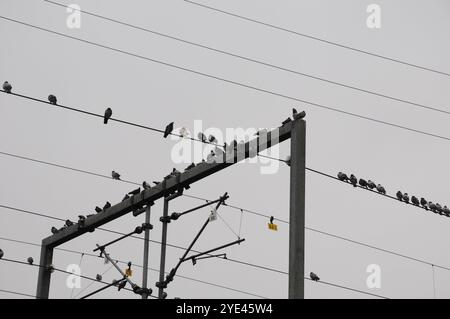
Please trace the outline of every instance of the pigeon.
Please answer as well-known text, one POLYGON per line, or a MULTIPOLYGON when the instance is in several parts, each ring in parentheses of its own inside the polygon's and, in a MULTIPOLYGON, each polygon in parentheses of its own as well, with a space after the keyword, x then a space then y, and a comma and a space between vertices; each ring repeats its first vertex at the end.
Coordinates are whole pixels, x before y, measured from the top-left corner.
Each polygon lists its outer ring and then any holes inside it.
POLYGON ((107 201, 103 208, 103 210, 109 209, 111 207, 111 203, 108 201, 107 201))
POLYGON ((359 185, 364 188, 368 188, 368 186, 367 181, 363 179, 359 179, 359 185))
POLYGON ((98 281, 102 281, 102 275, 98 274, 96 276, 96 280, 98 281))
POLYGON ((145 189, 146 190, 151 188, 150 184, 148 184, 145 180, 142 185, 143 189, 145 189))
POLYGON ((379 183, 376 187, 377 191, 380 193, 385 195, 386 193, 386 191, 384 187, 380 184, 379 183))
POLYGON ((118 291, 119 291, 126 286, 127 281, 125 280, 124 280, 120 282, 118 286, 118 291))
POLYGON ((297 111, 294 107, 293 109, 293 116, 294 120, 301 119, 302 119, 306 116, 306 112, 304 111, 303 111, 299 113, 297 111))
POLYGON ((65 223, 66 226, 69 227, 73 225, 74 224, 71 220, 67 219, 65 223))
POLYGON ((436 203, 436 212, 440 214, 441 216, 443 211, 443 210, 442 206, 438 203, 436 203))
POLYGON ((174 122, 172 122, 168 124, 165 129, 163 137, 165 138, 172 133, 174 126, 174 122))
POLYGON ((136 195, 140 193, 141 192, 141 188, 140 187, 136 189, 129 192, 128 194, 131 195, 136 195))
POLYGON ((448 217, 450 217, 450 209, 445 205, 443 208, 443 210, 444 214, 448 217))
POLYGON ((409 203, 409 197, 407 193, 404 193, 403 196, 403 200, 405 203, 409 203))
POLYGON ((376 188, 376 185, 373 181, 369 180, 368 179, 367 184, 368 188, 372 190, 376 188))
POLYGON ((411 199, 412 204, 416 206, 419 206, 420 203, 418 198, 416 196, 412 196, 411 199))
POLYGON ((397 191, 396 196, 399 201, 402 201, 403 199, 403 193, 401 191, 397 191))
POLYGON ((348 181, 349 179, 347 175, 345 173, 339 172, 337 176, 339 180, 344 181, 348 181))
POLYGON ((7 93, 11 93, 12 89, 12 88, 11 84, 7 81, 5 81, 3 85, 3 90, 7 93))
POLYGON ((78 223, 79 227, 84 227, 85 225, 85 223, 86 217, 82 215, 80 215, 78 216, 79 220, 78 218, 78 223))
POLYGON ((58 231, 59 230, 55 227, 52 227, 51 230, 52 234, 56 234, 58 231))
POLYGON ((270 218, 270 224, 273 224, 274 218, 272 215, 270 218))
POLYGON ((127 193, 122 200, 122 202, 130 198, 130 197, 127 193))
POLYGON ((196 164, 192 163, 187 167, 186 166, 185 171, 187 171, 195 167, 195 165, 196 164))
POLYGON ((357 184, 358 180, 355 175, 351 174, 350 177, 350 183, 355 187, 357 187, 357 184))
POLYGON ((292 121, 291 118, 288 118, 282 122, 282 125, 285 125, 292 121))
POLYGON ((320 280, 320 279, 315 273, 311 272, 310 271, 310 276, 311 280, 316 281, 316 282, 320 280))
POLYGON ((120 177, 121 175, 113 170, 111 174, 112 178, 112 179, 117 180, 121 180, 120 177))
POLYGON ((27 260, 28 264, 33 265, 34 259, 32 257, 28 257, 27 260))
POLYGON ((427 200, 422 197, 420 201, 420 203, 424 209, 425 208, 427 211, 428 209, 428 204, 427 200))
POLYGON ((169 174, 173 176, 178 176, 176 175, 182 174, 175 168, 173 168, 172 172, 169 174))
POLYGON ((215 136, 211 135, 209 135, 208 141, 211 143, 215 143, 213 144, 217 143, 217 140, 215 136))
POLYGON ((436 205, 430 201, 429 203, 428 201, 428 207, 429 207, 431 211, 436 212, 436 205))
POLYGON ((0 249, 0 260, 4 255, 4 253, 2 249, 0 249))
POLYGON ((51 104, 56 105, 57 103, 57 99, 55 95, 51 94, 48 96, 48 100, 51 104))
POLYGON ((199 132, 197 136, 200 141, 202 142, 206 142, 207 140, 207 138, 205 134, 201 132, 199 132))
POLYGON ((95 209, 96 213, 101 213, 102 211, 102 209, 100 207, 96 206, 95 209))
POLYGON ((104 124, 107 124, 109 119, 111 118, 112 114, 112 109, 108 107, 105 111, 104 116, 104 124))

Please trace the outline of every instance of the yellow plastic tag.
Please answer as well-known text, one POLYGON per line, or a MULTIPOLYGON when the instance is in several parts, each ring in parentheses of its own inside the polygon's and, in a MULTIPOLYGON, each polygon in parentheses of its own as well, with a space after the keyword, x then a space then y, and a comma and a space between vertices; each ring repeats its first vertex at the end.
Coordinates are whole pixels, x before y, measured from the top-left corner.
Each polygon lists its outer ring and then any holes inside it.
POLYGON ((125 275, 128 277, 132 277, 132 270, 127 268, 125 271, 125 275))
POLYGON ((272 223, 268 223, 268 228, 271 230, 276 231, 278 230, 277 225, 272 223))

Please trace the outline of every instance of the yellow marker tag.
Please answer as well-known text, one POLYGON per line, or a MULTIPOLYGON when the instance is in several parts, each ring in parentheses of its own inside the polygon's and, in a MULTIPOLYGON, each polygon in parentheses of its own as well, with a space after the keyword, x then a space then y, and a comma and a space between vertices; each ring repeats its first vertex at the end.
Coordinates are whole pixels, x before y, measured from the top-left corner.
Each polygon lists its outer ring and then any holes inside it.
POLYGON ((278 230, 277 225, 272 223, 268 223, 268 228, 271 230, 276 231, 278 230))
POLYGON ((132 277, 132 270, 127 268, 125 271, 125 275, 128 277, 132 277))

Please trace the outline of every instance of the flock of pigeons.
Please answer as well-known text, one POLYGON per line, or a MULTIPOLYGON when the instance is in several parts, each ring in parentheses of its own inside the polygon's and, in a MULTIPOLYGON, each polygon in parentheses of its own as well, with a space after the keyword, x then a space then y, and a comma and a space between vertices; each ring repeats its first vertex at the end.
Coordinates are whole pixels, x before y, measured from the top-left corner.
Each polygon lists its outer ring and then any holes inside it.
MULTIPOLYGON (((396 196, 398 200, 407 204, 411 204, 415 206, 420 207, 428 211, 429 210, 440 215, 444 215, 450 218, 450 209, 445 205, 443 206, 438 203, 434 203, 430 201, 427 201, 424 197, 419 198, 415 196, 409 196, 408 193, 402 193, 401 191, 397 191, 396 196)), ((344 182, 350 183, 355 187, 359 186, 366 189, 375 190, 384 195, 386 195, 386 191, 384 187, 380 184, 376 184, 370 180, 358 179, 355 175, 351 174, 349 178, 344 172, 339 172, 337 175, 338 179, 344 182)))

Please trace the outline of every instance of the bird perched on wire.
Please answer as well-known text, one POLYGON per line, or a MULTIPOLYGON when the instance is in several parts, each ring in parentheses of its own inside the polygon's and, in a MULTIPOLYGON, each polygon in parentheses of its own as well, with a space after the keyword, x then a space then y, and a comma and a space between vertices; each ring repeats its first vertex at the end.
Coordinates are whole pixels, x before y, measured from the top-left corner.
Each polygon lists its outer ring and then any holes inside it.
POLYGON ((117 180, 121 180, 120 175, 121 177, 121 175, 113 170, 111 174, 112 178, 112 179, 117 180))
POLYGON ((378 184, 376 188, 378 192, 385 195, 386 193, 386 191, 384 187, 380 184, 378 184))
POLYGON ((303 111, 299 113, 297 111, 294 107, 292 110, 293 112, 293 116, 294 120, 301 119, 302 119, 306 116, 306 112, 304 111, 303 111))
POLYGON ((450 217, 450 209, 445 205, 443 208, 443 213, 448 217, 450 217))
POLYGON ((411 199, 412 204, 416 206, 419 206, 420 203, 418 198, 416 196, 412 196, 411 199))
POLYGON ((373 181, 369 180, 368 179, 367 184, 368 188, 372 190, 376 188, 376 185, 373 181))
POLYGON ((311 272, 310 273, 310 279, 317 282, 317 281, 321 280, 320 279, 315 273, 311 272))
POLYGON ((401 191, 397 191, 396 196, 399 201, 403 201, 403 193, 401 191))
POLYGON ((428 203, 426 199, 422 197, 420 201, 421 206, 425 209, 428 210, 428 203))
POLYGON ((56 105, 57 103, 57 99, 55 95, 51 94, 48 96, 48 100, 51 104, 56 105))
POLYGON ((27 260, 28 264, 33 265, 34 259, 32 257, 28 257, 27 260))
POLYGON ((429 209, 434 212, 436 212, 436 208, 437 208, 435 204, 430 201, 429 200, 428 205, 429 209))
POLYGON ((403 196, 403 200, 405 203, 409 203, 409 197, 408 193, 404 193, 403 196))
POLYGON ((166 127, 164 131, 164 133, 163 137, 166 138, 171 134, 174 128, 174 122, 170 122, 172 123, 169 123, 166 127))
POLYGON ((119 291, 126 286, 127 281, 125 280, 121 281, 118 285, 118 291, 119 291))
POLYGON ((108 107, 105 111, 104 116, 104 124, 107 124, 109 119, 111 118, 112 114, 112 109, 108 107))
POLYGON ((54 236, 54 234, 58 233, 58 229, 56 227, 52 227, 51 230, 51 232, 54 236))
POLYGON ((438 203, 435 204, 436 208, 436 212, 440 214, 442 214, 443 210, 442 206, 438 203))
POLYGON ((96 213, 101 213, 102 211, 102 209, 100 207, 96 206, 95 209, 96 213))
POLYGON ((111 207, 111 203, 108 201, 107 201, 103 208, 103 212, 104 211, 110 208, 111 207))
POLYGON ((102 281, 102 275, 98 274, 96 276, 96 280, 98 281, 102 281))
POLYGON ((0 249, 0 260, 4 255, 4 253, 2 249, 0 249))
POLYGON ((68 227, 72 226, 74 224, 71 220, 67 219, 65 222, 65 225, 68 227))
POLYGON ((217 140, 215 136, 211 135, 209 135, 208 140, 210 143, 216 144, 217 142, 217 140))
POLYGON ((368 185, 366 180, 360 178, 359 181, 359 185, 364 188, 368 188, 368 185))
POLYGON ((198 138, 198 140, 202 141, 200 142, 205 142, 207 141, 207 137, 203 132, 199 132, 197 136, 198 138))
POLYGON ((142 186, 145 191, 146 190, 151 188, 151 185, 145 181, 142 183, 142 186))
POLYGON ((6 80, 3 84, 3 90, 7 93, 11 93, 12 89, 12 85, 7 81, 6 80))
POLYGON ((358 180, 355 175, 351 174, 350 177, 350 183, 355 187, 357 187, 358 180))
POLYGON ((346 182, 350 179, 348 177, 345 173, 339 172, 337 176, 339 180, 346 182))

